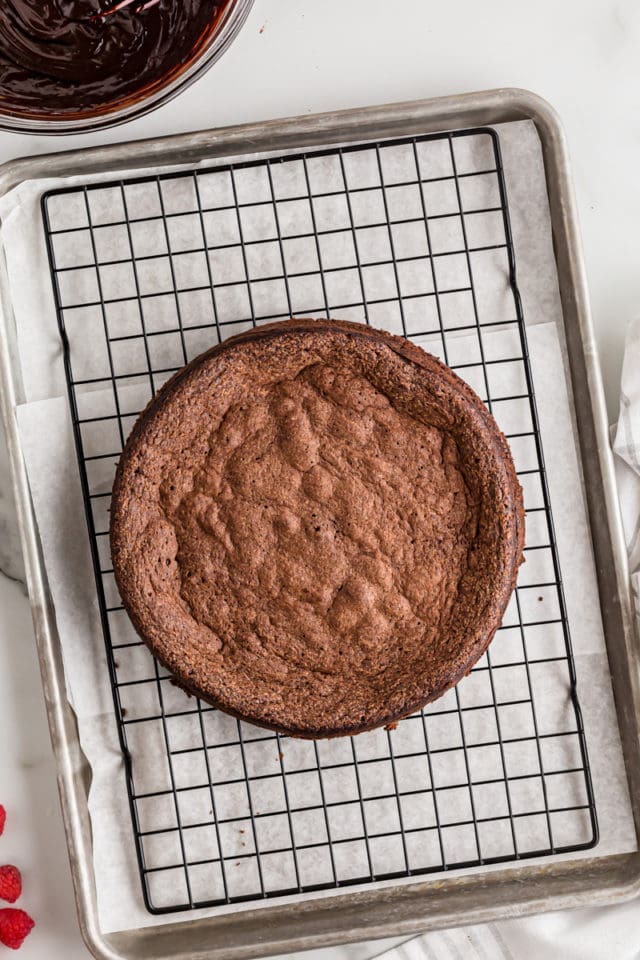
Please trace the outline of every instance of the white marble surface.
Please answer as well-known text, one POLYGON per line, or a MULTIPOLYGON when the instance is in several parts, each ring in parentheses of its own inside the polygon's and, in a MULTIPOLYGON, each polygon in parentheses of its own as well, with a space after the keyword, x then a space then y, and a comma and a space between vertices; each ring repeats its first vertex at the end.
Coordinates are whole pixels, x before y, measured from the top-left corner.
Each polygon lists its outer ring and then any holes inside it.
MULTIPOLYGON (((128 126, 103 134, 59 140, 0 134, 0 162, 33 153, 301 113, 504 86, 525 86, 552 101, 564 120, 572 153, 598 343, 611 415, 615 415, 625 325, 640 303, 637 230, 640 214, 637 172, 640 162, 640 82, 637 66, 640 43, 640 5, 634 0, 539 0, 534 5, 495 0, 442 3, 419 0, 352 0, 321 3, 316 0, 258 0, 241 37, 214 70, 172 104, 128 126)), ((0 800, 9 811, 8 827, 0 842, 0 862, 16 862, 24 872, 25 890, 22 903, 34 916, 38 925, 22 950, 25 960, 72 960, 89 957, 78 934, 27 600, 19 583, 21 567, 7 477, 4 441, 0 438, 0 567, 8 576, 0 576, 0 800)), ((318 958, 360 960, 375 955, 385 944, 370 944, 316 953, 318 958)))

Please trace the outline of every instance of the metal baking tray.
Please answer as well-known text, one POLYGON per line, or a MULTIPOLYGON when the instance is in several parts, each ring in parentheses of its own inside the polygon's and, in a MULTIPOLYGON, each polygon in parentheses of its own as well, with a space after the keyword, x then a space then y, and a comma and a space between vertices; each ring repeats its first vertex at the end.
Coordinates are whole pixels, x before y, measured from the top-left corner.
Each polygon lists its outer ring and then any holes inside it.
MULTIPOLYGON (((21 394, 5 265, 0 263, 0 292, 3 322, 0 326, 0 388, 4 421, 7 432, 36 637, 81 929, 89 949, 97 958, 242 958, 390 936, 541 911, 625 899, 640 890, 640 853, 584 859, 415 883, 243 911, 214 918, 192 920, 106 935, 101 932, 97 912, 87 794, 89 778, 72 711, 67 701, 60 648, 18 436, 15 408, 21 394)), ((17 160, 0 168, 0 191, 4 194, 24 181, 108 171, 114 175, 140 168, 172 166, 241 155, 245 161, 269 151, 302 150, 316 146, 421 135, 524 119, 534 121, 542 143, 573 391, 608 652, 635 821, 639 825, 640 696, 637 651, 624 540, 619 515, 607 421, 592 329, 565 141, 558 119, 547 103, 523 90, 494 91, 241 126, 187 135, 17 160)))

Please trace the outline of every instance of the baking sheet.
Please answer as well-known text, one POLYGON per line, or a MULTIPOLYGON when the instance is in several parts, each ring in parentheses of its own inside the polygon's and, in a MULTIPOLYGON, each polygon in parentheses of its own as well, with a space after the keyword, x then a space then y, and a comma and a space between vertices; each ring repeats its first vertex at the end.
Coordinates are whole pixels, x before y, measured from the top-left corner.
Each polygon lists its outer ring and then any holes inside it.
MULTIPOLYGON (((95 772, 90 797, 101 925, 104 932, 166 921, 149 915, 142 906, 127 803, 96 604, 69 423, 61 369, 61 354, 36 203, 43 187, 26 185, 1 211, 17 320, 26 398, 33 401, 20 409, 21 433, 64 653, 71 701, 81 721, 81 740, 95 772), (24 285, 24 263, 34 261, 38 261, 32 275, 43 282, 24 285), (88 637, 94 649, 88 657, 88 637)), ((536 136, 528 124, 511 124, 500 131, 508 183, 511 212, 518 253, 519 277, 528 325, 541 323, 528 333, 545 446, 554 513, 574 647, 601 833, 600 854, 636 849, 598 610, 594 573, 563 375, 563 359, 555 325, 560 311, 549 240, 548 213, 540 192, 544 185, 536 136), (510 176, 515 159, 519 176, 510 176)), ((205 915, 243 907, 222 907, 197 913, 205 915)), ((191 919, 194 911, 171 919, 191 919)), ((318 896, 337 895, 333 889, 318 896)))

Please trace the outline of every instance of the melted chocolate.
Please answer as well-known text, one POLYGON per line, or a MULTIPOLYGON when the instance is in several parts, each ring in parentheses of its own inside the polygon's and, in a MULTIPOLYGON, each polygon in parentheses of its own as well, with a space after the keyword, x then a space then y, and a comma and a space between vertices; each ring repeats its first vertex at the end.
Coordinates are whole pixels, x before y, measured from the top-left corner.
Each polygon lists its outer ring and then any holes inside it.
POLYGON ((136 0, 123 4, 123 0, 0 0, 0 111, 31 116, 52 116, 76 114, 133 100, 143 90, 150 90, 192 61, 211 35, 230 0, 136 0))

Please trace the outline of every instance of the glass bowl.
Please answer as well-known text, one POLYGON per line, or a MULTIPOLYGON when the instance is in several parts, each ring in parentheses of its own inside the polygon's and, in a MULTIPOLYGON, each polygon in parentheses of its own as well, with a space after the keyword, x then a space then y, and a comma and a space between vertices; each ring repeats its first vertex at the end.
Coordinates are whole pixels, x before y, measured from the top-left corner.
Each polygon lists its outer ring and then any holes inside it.
POLYGON ((31 115, 21 112, 12 112, 5 107, 0 107, 0 130, 46 135, 54 135, 91 132, 120 124, 148 113, 171 100, 201 76, 219 59, 232 43, 245 21, 253 5, 254 0, 230 0, 222 15, 219 23, 202 49, 182 67, 150 85, 144 86, 124 100, 111 104, 83 109, 74 114, 67 113, 59 117, 31 115))

